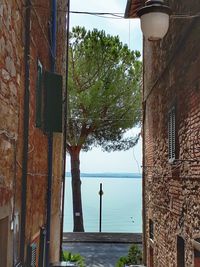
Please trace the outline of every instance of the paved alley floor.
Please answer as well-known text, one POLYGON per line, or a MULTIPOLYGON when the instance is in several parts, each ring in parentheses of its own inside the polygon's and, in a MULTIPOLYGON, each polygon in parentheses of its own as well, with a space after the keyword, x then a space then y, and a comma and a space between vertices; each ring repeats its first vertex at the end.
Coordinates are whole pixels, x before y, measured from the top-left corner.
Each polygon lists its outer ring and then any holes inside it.
POLYGON ((67 243, 63 244, 63 249, 74 253, 78 253, 84 257, 85 258, 86 266, 89 267, 114 267, 118 259, 122 256, 128 255, 127 254, 128 250, 130 246, 130 244, 105 243, 79 243, 75 242, 77 243, 67 243))
POLYGON ((125 233, 64 233, 63 244, 63 249, 69 251, 73 253, 78 253, 84 257, 87 267, 115 267, 116 263, 121 256, 126 256, 128 252, 130 246, 134 243, 139 244, 141 247, 142 239, 141 234, 125 233))

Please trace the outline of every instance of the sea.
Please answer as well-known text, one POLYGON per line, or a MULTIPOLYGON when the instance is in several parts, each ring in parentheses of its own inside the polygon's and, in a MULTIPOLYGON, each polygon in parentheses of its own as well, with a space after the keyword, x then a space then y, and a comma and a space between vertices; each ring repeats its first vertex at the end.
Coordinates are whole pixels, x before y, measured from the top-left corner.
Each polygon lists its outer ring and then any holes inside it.
MULTIPOLYGON (((100 198, 99 192, 100 188, 100 184, 102 184, 103 193, 102 198, 102 219, 101 232, 140 233, 142 232, 142 181, 141 174, 107 173, 90 174, 84 173, 81 176, 82 185, 81 183, 83 212, 84 226, 85 232, 99 232, 100 198)), ((73 232, 72 200, 71 178, 69 173, 66 173, 65 203, 64 216, 64 232, 73 232)))

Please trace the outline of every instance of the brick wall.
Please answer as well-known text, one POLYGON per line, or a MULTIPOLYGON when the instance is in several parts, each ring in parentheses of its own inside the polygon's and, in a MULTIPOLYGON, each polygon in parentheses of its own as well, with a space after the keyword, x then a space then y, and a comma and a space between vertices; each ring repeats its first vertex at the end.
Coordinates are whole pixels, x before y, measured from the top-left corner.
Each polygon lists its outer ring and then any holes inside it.
MULTIPOLYGON (((0 220, 8 216, 9 218, 9 239, 7 251, 7 266, 12 266, 12 260, 17 261, 19 257, 20 215, 21 216, 22 165, 23 143, 24 97, 24 74, 25 16, 25 1, 15 0, 2 0, 0 4, 0 156, 0 220)), ((36 103, 37 60, 40 60, 45 70, 50 70, 50 35, 51 10, 50 1, 39 0, 37 1, 32 1, 31 16, 31 33, 30 56, 30 100, 29 107, 30 111, 29 120, 28 159, 27 188, 26 242, 26 245, 34 240, 38 239, 40 228, 46 224, 46 208, 47 174, 48 170, 47 161, 48 152, 47 139, 47 135, 40 129, 35 127, 36 103)), ((58 260, 59 254, 60 228, 60 202, 62 178, 63 160, 63 156, 62 152, 63 142, 62 134, 54 134, 53 153, 53 180, 52 205, 51 260, 54 261, 58 260)), ((58 5, 57 20, 58 24, 57 31, 57 40, 56 71, 65 77, 66 17, 65 19, 66 0, 59 0, 58 5)), ((65 88, 65 82, 62 87, 65 88)))
MULTIPOLYGON (((200 159, 200 143, 199 139, 200 125, 200 77, 199 73, 200 59, 199 47, 200 35, 199 18, 195 19, 171 19, 169 32, 164 40, 156 43, 145 41, 144 46, 144 57, 145 61, 144 72, 144 113, 145 117, 144 128, 144 167, 145 173, 144 177, 146 182, 145 191, 145 199, 147 247, 147 260, 150 265, 149 248, 153 246, 154 258, 154 266, 158 267, 177 266, 177 236, 181 236, 185 243, 185 266, 189 267, 194 266, 194 250, 191 242, 196 238, 200 237, 200 194, 200 161, 191 162, 190 159, 200 159), (173 165, 168 163, 168 112, 174 103, 176 107, 176 134, 177 160, 173 165), (152 243, 149 238, 149 229, 148 224, 150 218, 154 223, 154 240, 152 243)), ((168 1, 174 13, 181 14, 198 13, 200 6, 199 1, 168 1)))
MULTIPOLYGON (((7 222, 9 226, 7 227, 8 231, 8 241, 7 248, 0 255, 8 259, 5 259, 7 266, 11 266, 13 257, 12 252, 12 247, 13 233, 11 227, 11 222, 13 222, 14 214, 16 217, 15 232, 18 236, 17 226, 19 229, 19 210, 15 209, 14 201, 17 200, 15 192, 15 186, 18 182, 16 172, 17 174, 17 145, 19 141, 19 127, 20 107, 20 103, 23 92, 23 66, 22 62, 23 53, 22 30, 22 21, 20 13, 21 5, 19 1, 1 1, 0 8, 0 156, 0 215, 0 219, 8 218, 7 222)), ((1 228, 0 231, 4 231, 1 228)))

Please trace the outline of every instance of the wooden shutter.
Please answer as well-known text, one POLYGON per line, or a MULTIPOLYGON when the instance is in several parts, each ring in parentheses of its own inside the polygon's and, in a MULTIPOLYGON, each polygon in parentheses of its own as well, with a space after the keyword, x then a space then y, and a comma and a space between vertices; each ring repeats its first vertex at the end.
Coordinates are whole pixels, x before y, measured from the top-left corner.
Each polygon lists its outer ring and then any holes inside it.
POLYGON ((44 95, 45 100, 44 113, 44 131, 49 132, 62 132, 62 109, 63 111, 62 104, 62 76, 57 74, 48 72, 46 71, 44 75, 44 95))
POLYGON ((172 107, 169 112, 168 115, 168 157, 170 162, 173 162, 175 160, 176 156, 176 120, 175 111, 175 107, 172 107))
POLYGON ((37 66, 37 75, 36 92, 36 104, 35 121, 36 127, 41 128, 42 126, 43 106, 43 80, 42 76, 43 74, 42 65, 40 61, 38 59, 37 66))

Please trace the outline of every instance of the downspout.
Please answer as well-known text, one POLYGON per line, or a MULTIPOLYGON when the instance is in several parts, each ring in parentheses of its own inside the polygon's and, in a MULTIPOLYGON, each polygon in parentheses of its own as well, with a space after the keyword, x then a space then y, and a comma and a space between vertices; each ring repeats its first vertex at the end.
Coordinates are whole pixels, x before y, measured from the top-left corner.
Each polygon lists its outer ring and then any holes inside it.
POLYGON ((27 200, 27 177, 28 159, 28 155, 29 133, 29 113, 30 91, 30 42, 31 20, 31 2, 30 0, 26 0, 25 13, 25 45, 24 50, 25 72, 25 78, 24 83, 25 87, 24 92, 24 99, 23 132, 23 139, 22 164, 22 177, 21 182, 22 180, 21 201, 21 219, 20 242, 20 260, 24 267, 25 261, 25 249, 26 227, 26 214, 27 206, 26 208, 27 200))
POLYGON ((146 108, 146 102, 147 101, 143 102, 143 132, 142 137, 143 141, 142 150, 143 157, 142 162, 143 169, 142 174, 142 210, 143 228, 143 263, 146 267, 147 261, 147 249, 146 244, 147 246, 146 233, 146 226, 147 228, 146 219, 146 203, 145 199, 146 193, 146 182, 145 165, 145 132, 144 134, 145 129, 144 124, 145 124, 146 108))
MULTIPOLYGON (((47 232, 46 239, 46 267, 49 267, 49 263, 50 245, 51 222, 51 210, 52 190, 52 174, 53 168, 52 170, 53 160, 53 133, 49 131, 48 136, 48 172, 47 193, 47 211, 46 228, 47 232)), ((56 37, 57 17, 57 2, 56 0, 52 0, 52 12, 51 37, 52 37, 51 48, 50 55, 51 53, 51 71, 55 73, 55 69, 56 49, 56 37)))
POLYGON ((142 128, 143 126, 142 133, 142 164, 143 168, 142 175, 142 210, 143 228, 143 263, 146 267, 147 261, 147 242, 146 237, 147 239, 146 233, 146 229, 147 225, 146 220, 146 203, 145 198, 146 192, 146 183, 145 162, 145 128, 146 110, 146 102, 144 99, 144 89, 145 91, 144 84, 144 75, 145 57, 144 53, 145 45, 145 41, 143 37, 143 95, 143 101, 142 106, 143 104, 143 109, 142 128))
POLYGON ((68 60, 69 54, 69 32, 70 14, 70 0, 68 0, 67 11, 67 33, 66 42, 67 40, 66 49, 66 88, 64 92, 64 124, 63 143, 63 155, 64 163, 63 161, 64 166, 63 166, 62 185, 62 210, 61 219, 60 246, 60 261, 62 258, 62 244, 63 240, 64 222, 64 211, 65 193, 65 181, 66 163, 66 142, 67 124, 67 110, 68 92, 68 66, 69 58, 68 60))

